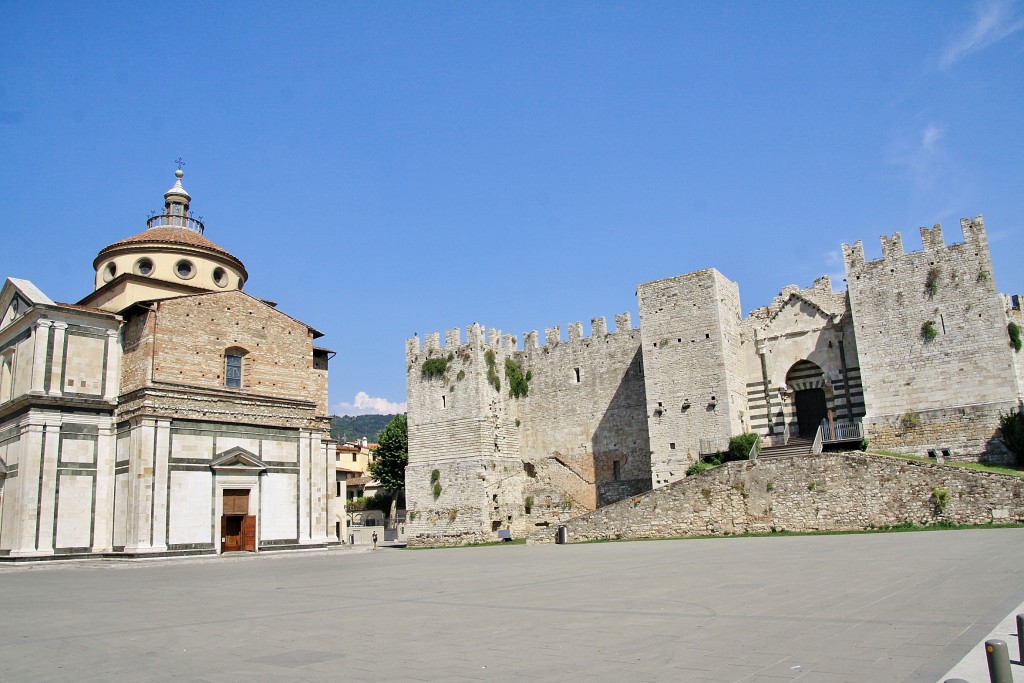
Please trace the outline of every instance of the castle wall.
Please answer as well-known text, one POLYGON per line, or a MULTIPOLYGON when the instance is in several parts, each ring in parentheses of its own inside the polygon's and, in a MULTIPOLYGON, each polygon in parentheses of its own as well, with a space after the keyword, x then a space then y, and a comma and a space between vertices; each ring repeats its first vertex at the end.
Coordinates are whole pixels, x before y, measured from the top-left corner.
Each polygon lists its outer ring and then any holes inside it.
MULTIPOLYGON (((928 525, 938 523, 967 524, 1007 523, 1024 521, 1024 481, 1020 477, 856 453, 825 453, 814 456, 766 458, 753 462, 733 462, 565 522, 570 543, 613 538, 631 539, 754 533, 856 530, 910 524, 928 525)), ((537 532, 528 539, 532 542, 554 542, 554 533, 537 532)))
POLYGON ((747 427, 746 378, 741 341, 741 319, 738 287, 713 268, 689 274, 642 284, 637 289, 640 314, 653 485, 660 486, 682 478, 688 466, 700 458, 702 441, 721 444, 747 427))
POLYGON ((900 233, 883 240, 883 259, 865 262, 862 244, 843 245, 852 315, 857 338, 867 414, 864 425, 872 446, 922 454, 928 449, 948 449, 952 457, 977 457, 987 452, 997 457, 1006 450, 994 440, 999 412, 1014 408, 1019 397, 1015 386, 1013 350, 1009 347, 1003 298, 997 295, 983 221, 962 219, 963 243, 945 245, 940 226, 920 229, 924 250, 904 254, 900 233))
POLYGON ((507 529, 517 537, 536 527, 548 525, 571 515, 649 488, 649 446, 646 433, 644 390, 638 331, 631 328, 629 316, 618 316, 616 332, 609 333, 603 317, 592 321, 592 335, 584 338, 580 322, 570 326, 568 341, 561 339, 559 328, 548 329, 545 345, 538 344, 536 333, 527 333, 524 348, 520 350, 514 337, 472 325, 467 343, 462 345, 459 330, 450 330, 442 347, 439 335, 428 335, 421 350, 418 339, 409 340, 407 371, 409 411, 409 465, 406 472, 407 507, 411 513, 406 527, 411 544, 442 544, 496 539, 498 529, 507 529), (513 396, 504 365, 509 358, 528 379, 527 395, 513 396), (424 361, 445 369, 434 376, 424 376, 424 361))
POLYGON ((534 524, 556 521, 564 509, 589 510, 650 487, 650 446, 646 428, 646 403, 639 330, 632 329, 628 316, 618 316, 616 332, 608 333, 604 318, 592 320, 592 335, 584 338, 581 322, 570 326, 568 341, 552 340, 543 347, 527 347, 515 357, 531 375, 528 397, 520 399, 520 456, 530 466, 523 493, 535 500, 530 517, 534 524))

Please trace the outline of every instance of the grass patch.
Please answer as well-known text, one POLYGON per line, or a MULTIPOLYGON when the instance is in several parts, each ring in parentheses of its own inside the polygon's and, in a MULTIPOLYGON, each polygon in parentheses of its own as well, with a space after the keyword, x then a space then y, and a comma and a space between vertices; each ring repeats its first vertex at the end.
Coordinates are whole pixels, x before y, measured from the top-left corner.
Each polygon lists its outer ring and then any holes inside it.
POLYGON ((965 468, 980 471, 1020 477, 1024 477, 1024 468, 1018 466, 990 464, 977 462, 955 462, 937 463, 935 459, 919 456, 908 455, 882 450, 870 450, 870 454, 918 462, 930 463, 934 465, 965 468))
POLYGON ((960 525, 948 522, 937 522, 929 525, 907 524, 866 529, 805 531, 804 532, 780 530, 767 532, 753 532, 730 534, 713 534, 669 537, 629 538, 609 537, 569 543, 578 545, 600 543, 646 541, 677 541, 738 538, 763 538, 795 536, 825 536, 938 531, 1013 528, 1024 528, 1024 523, 991 523, 971 525, 960 525))

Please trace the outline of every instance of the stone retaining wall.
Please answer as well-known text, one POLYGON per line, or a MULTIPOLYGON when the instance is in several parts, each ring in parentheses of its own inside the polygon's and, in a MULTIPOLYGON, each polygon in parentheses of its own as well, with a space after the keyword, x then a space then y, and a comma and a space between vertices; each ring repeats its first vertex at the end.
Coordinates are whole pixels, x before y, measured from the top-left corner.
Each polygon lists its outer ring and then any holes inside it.
MULTIPOLYGON (((1024 478, 962 468, 858 453, 825 453, 815 456, 792 456, 730 463, 564 522, 570 542, 615 538, 652 538, 792 531, 796 532, 865 529, 913 523, 923 525, 938 523, 975 524, 1024 521, 1024 478)), ((530 543, 554 542, 556 528, 530 535, 530 543)))

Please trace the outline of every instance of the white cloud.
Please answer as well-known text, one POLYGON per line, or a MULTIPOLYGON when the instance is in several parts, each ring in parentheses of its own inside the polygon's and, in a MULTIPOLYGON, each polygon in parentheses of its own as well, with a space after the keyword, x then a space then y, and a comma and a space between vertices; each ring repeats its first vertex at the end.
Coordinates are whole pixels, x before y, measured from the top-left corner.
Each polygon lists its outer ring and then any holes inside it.
POLYGON ((1008 0, 987 0, 976 7, 977 16, 973 25, 966 31, 957 36, 948 43, 939 61, 939 67, 944 70, 949 68, 962 59, 973 53, 986 48, 1024 29, 1024 18, 1017 16, 1014 4, 1008 0))
POLYGON ((903 169, 915 190, 931 190, 945 166, 940 141, 945 137, 945 127, 930 121, 925 127, 914 132, 909 131, 891 145, 887 155, 887 162, 903 169))
POLYGON ((929 153, 935 151, 936 143, 944 136, 944 129, 933 123, 929 123, 922 134, 921 141, 921 146, 923 150, 929 153))
POLYGON ((369 414, 397 414, 407 412, 407 402, 396 403, 383 398, 371 397, 366 392, 360 391, 355 396, 354 400, 350 403, 342 401, 332 407, 332 414, 339 415, 347 415, 351 416, 369 414))

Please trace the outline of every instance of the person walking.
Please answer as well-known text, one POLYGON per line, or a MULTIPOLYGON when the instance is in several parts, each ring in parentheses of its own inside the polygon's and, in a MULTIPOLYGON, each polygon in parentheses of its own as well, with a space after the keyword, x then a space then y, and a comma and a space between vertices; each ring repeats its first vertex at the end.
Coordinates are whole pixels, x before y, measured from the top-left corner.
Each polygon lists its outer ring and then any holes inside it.
POLYGON ((374 549, 376 549, 378 541, 378 536, 376 531, 374 531, 372 535, 373 550, 374 549))

